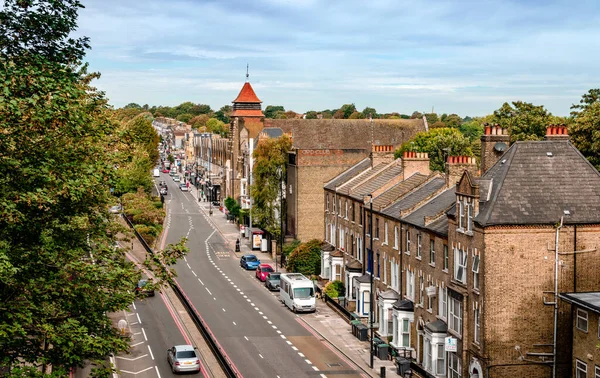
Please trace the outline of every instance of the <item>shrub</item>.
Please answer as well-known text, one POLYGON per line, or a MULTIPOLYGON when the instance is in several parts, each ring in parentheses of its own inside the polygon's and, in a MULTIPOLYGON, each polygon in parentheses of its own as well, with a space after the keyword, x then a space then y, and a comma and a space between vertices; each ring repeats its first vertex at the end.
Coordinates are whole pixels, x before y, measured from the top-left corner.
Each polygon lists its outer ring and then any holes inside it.
POLYGON ((283 253, 286 257, 290 255, 301 243, 300 240, 295 239, 289 243, 285 243, 283 247, 283 253))
POLYGON ((313 239, 306 243, 299 245, 290 255, 287 261, 287 267, 288 271, 301 273, 307 276, 320 275, 321 259, 320 253, 323 242, 317 239, 313 239))
POLYGON ((331 281, 325 286, 324 291, 330 298, 335 298, 346 295, 345 294, 345 287, 342 281, 338 280, 334 280, 336 281, 331 281))

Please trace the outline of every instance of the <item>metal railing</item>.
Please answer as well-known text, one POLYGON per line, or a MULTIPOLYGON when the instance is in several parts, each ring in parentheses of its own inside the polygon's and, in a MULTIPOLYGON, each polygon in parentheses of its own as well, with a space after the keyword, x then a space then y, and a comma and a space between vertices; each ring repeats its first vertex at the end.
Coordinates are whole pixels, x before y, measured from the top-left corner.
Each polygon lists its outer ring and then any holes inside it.
POLYGON ((332 307, 349 321, 354 320, 355 318, 353 314, 343 306, 335 299, 330 297, 324 292, 322 292, 322 295, 326 303, 332 307))
MULTIPOLYGON (((194 322, 225 373, 228 378, 243 377, 226 354, 214 335, 210 330, 194 306, 176 281, 170 285, 184 306, 186 310, 194 322)), ((135 228, 133 224, 125 214, 121 214, 131 228, 138 239, 146 251, 154 256, 154 252, 135 228)))

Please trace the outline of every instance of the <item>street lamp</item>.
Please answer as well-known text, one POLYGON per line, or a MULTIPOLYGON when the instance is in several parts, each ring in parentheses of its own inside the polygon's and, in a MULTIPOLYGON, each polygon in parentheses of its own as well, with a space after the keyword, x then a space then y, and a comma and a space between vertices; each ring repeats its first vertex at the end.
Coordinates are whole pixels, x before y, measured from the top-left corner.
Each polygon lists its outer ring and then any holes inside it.
POLYGON ((374 345, 374 330, 373 326, 374 320, 374 314, 373 310, 374 304, 374 264, 373 241, 373 194, 368 194, 370 201, 370 217, 369 224, 370 246, 370 288, 370 293, 369 320, 371 333, 370 342, 370 368, 372 369, 374 365, 374 353, 373 349, 374 345))

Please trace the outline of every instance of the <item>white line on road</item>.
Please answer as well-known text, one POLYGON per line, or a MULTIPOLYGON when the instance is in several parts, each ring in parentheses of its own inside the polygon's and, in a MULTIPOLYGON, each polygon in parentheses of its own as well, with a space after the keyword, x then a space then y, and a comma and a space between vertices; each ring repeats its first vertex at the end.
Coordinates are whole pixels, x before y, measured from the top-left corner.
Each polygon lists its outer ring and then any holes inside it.
POLYGON ((116 356, 117 359, 121 359, 129 361, 134 361, 147 356, 149 355, 145 354, 134 358, 129 358, 120 356, 116 356))
POLYGON ((184 261, 188 262, 187 261, 187 259, 185 255, 184 257, 184 261))
POLYGON ((264 315, 263 314, 260 310, 259 313, 260 315, 264 315))
POLYGON ((261 357, 259 358, 264 359, 264 357, 260 354, 258 355, 261 357))
POLYGON ((147 338, 144 328, 142 328, 142 331, 145 341, 147 341, 147 338))
POLYGON ((273 329, 277 329, 277 326, 273 325, 272 326, 273 329))
POLYGON ((249 341, 248 337, 246 336, 243 337, 248 341, 249 341))
POLYGON ((151 357, 152 359, 153 361, 154 359, 154 358, 150 345, 148 345, 148 349, 151 357))
POLYGON ((207 292, 211 295, 212 295, 211 291, 207 288, 206 287, 207 292))
POLYGON ((286 340, 286 342, 288 345, 292 345, 292 342, 288 340, 286 340))
POLYGON ((160 374, 157 366, 155 366, 156 371, 158 378, 161 378, 161 375, 160 374))
POLYGON ((321 374, 320 377, 322 378, 326 378, 328 377, 324 374, 321 374))
POLYGON ((315 371, 319 371, 319 370, 316 366, 312 366, 312 367, 315 371))
POLYGON ((298 355, 303 358, 306 356, 304 354, 299 352, 298 355))
POLYGON ((135 347, 144 343, 144 341, 143 341, 141 342, 140 342, 130 345, 131 347, 135 347))
POLYGON ((195 274, 193 275, 197 277, 197 275, 192 269, 192 273, 195 274))
POLYGON ((233 322, 233 325, 236 326, 237 325, 236 322, 233 322))
POLYGON ((286 336, 282 334, 280 334, 280 336, 282 339, 286 339, 286 336))
POLYGON ((139 316, 139 313, 136 313, 137 318, 139 323, 142 324, 142 322, 139 316))
POLYGON ((132 307, 133 305, 134 310, 138 310, 137 309, 134 302, 132 302, 132 307))
POLYGON ((305 358, 305 362, 310 365, 312 365, 312 362, 310 360, 306 359, 305 358))
POLYGON ((222 307, 223 312, 225 312, 227 311, 223 308, 222 307))
POLYGON ((204 284, 201 279, 198 278, 198 280, 203 286, 204 284))
POLYGON ((189 269, 191 269, 191 265, 190 267, 189 263, 186 263, 189 269))
POLYGON ((292 346, 292 349, 296 351, 298 351, 298 348, 294 346, 292 346))
POLYGON ((148 367, 148 368, 141 370, 137 372, 134 372, 123 370, 120 371, 126 373, 136 375, 138 374, 149 370, 153 368, 152 367, 148 367))

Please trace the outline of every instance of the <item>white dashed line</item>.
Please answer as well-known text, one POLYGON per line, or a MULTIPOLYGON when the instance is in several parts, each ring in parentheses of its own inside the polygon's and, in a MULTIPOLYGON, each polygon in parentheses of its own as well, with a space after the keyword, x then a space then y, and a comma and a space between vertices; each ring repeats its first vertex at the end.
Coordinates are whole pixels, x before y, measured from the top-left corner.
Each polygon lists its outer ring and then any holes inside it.
POLYGON ((294 346, 292 346, 292 348, 294 351, 298 351, 298 348, 294 346))
POLYGON ((144 328, 141 328, 145 341, 147 341, 147 338, 144 328))
POLYGON ((292 342, 288 340, 286 340, 286 342, 288 345, 292 345, 292 342))
POLYGON ((152 359, 153 361, 154 359, 154 358, 150 345, 148 345, 148 349, 151 357, 152 359))
POLYGON ((305 362, 310 365, 312 365, 312 362, 310 360, 306 359, 305 358, 305 362))
POLYGON ((279 336, 283 339, 286 339, 286 336, 282 334, 279 336))
POLYGON ((211 291, 207 288, 205 288, 210 295, 212 295, 211 291))
POLYGON ((222 307, 223 312, 225 312, 227 311, 223 308, 222 307))
POLYGON ((248 337, 246 336, 243 337, 248 341, 249 341, 248 337))
POLYGON ((319 370, 316 366, 312 366, 312 367, 315 371, 319 371, 319 370))
POLYGON ((264 359, 264 357, 260 354, 258 355, 261 357, 259 358, 264 359))
POLYGON ((202 280, 198 278, 198 280, 203 286, 204 284, 202 280))
POLYGON ((192 269, 192 273, 195 274, 193 275, 197 277, 197 275, 192 269))
POLYGON ((139 323, 142 324, 142 322, 139 316, 139 313, 136 313, 137 318, 139 323))
POLYGON ((187 267, 190 269, 191 269, 191 265, 190 267, 189 263, 186 263, 187 267))
POLYGON ((236 322, 232 322, 235 327, 237 325, 236 322))

